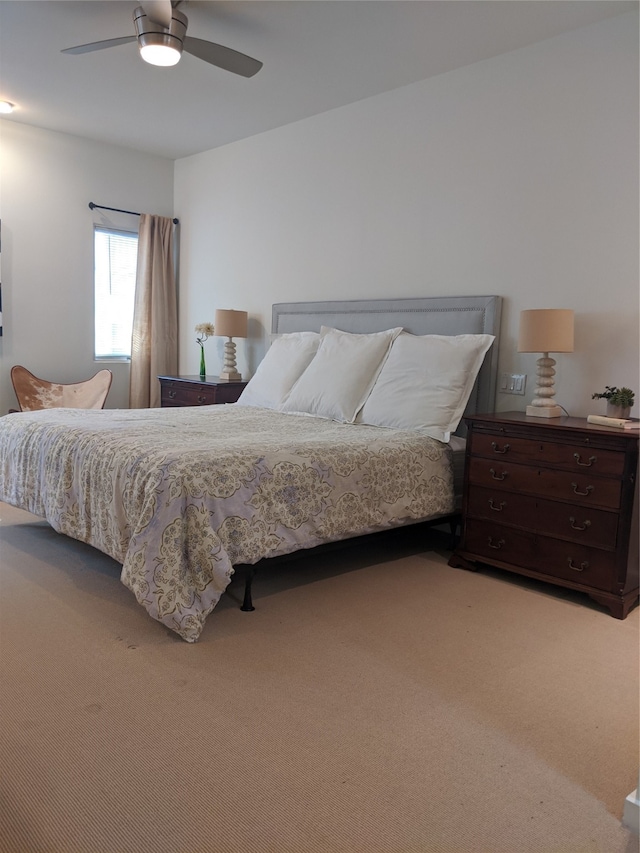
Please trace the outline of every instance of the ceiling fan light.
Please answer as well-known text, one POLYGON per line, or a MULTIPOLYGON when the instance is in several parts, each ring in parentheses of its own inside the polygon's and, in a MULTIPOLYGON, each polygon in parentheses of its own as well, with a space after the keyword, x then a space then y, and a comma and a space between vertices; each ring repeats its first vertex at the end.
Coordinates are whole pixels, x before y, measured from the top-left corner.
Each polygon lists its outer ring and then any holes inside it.
POLYGON ((166 67, 176 65, 179 61, 181 57, 181 51, 173 47, 162 44, 146 44, 140 46, 139 51, 142 59, 148 63, 153 65, 166 67))
POLYGON ((186 16, 173 8, 170 26, 167 28, 149 19, 142 6, 134 9, 133 18, 137 35, 140 55, 146 62, 158 66, 171 66, 177 64, 180 59, 188 21, 186 16))

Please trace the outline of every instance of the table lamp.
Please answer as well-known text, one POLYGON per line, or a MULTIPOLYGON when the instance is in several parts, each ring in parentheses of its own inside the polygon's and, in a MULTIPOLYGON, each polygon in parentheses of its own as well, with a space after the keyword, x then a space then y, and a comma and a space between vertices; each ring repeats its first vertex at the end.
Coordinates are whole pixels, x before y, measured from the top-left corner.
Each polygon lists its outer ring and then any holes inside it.
POLYGON ((247 338, 247 312, 234 310, 218 309, 215 313, 215 334, 228 338, 224 346, 224 365, 219 379, 231 381, 241 381, 243 376, 237 371, 236 358, 236 345, 232 338, 247 338))
POLYGON ((551 418, 560 417, 564 413, 562 407, 556 403, 554 381, 556 361, 548 356, 550 352, 574 352, 574 311, 569 309, 535 309, 522 311, 520 317, 520 327, 518 345, 518 352, 538 352, 543 354, 537 361, 536 396, 526 408, 526 416, 551 418))

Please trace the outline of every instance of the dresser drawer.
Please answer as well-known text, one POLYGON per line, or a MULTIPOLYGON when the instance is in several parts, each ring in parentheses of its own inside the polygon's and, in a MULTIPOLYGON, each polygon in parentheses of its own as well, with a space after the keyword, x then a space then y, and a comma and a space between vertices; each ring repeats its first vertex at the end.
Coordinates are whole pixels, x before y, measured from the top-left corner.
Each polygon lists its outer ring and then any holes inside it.
POLYGON ((588 469, 592 474, 617 477, 623 474, 625 460, 624 453, 613 450, 594 448, 584 444, 566 444, 548 441, 506 436, 502 434, 488 434, 480 432, 472 435, 471 454, 492 459, 538 465, 548 465, 555 468, 577 471, 588 469))
POLYGON ((495 523, 514 526, 531 531, 553 536, 591 546, 612 549, 616 548, 618 520, 618 513, 542 499, 535 497, 493 489, 475 487, 470 490, 467 507, 468 515, 475 518, 489 520, 495 523))
POLYGON ((622 484, 620 480, 592 476, 590 472, 571 472, 509 463, 503 460, 498 461, 477 457, 469 459, 468 483, 472 486, 482 486, 550 498, 570 501, 586 505, 600 506, 615 509, 619 508, 622 484))
POLYGON ((506 527, 486 521, 468 519, 465 534, 466 549, 479 559, 485 558, 491 563, 496 561, 515 565, 534 571, 538 575, 548 577, 550 581, 565 580, 604 590, 611 589, 612 579, 615 575, 615 553, 546 537, 529 532, 506 527))

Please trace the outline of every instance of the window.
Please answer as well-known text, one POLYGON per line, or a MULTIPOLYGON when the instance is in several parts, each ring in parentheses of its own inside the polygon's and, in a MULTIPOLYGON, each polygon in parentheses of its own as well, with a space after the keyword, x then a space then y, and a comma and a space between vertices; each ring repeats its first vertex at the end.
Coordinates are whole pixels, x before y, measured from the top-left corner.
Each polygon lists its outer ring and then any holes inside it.
POLYGON ((94 232, 94 279, 95 301, 95 359, 116 359, 130 360, 136 274, 138 233, 95 227, 94 232))

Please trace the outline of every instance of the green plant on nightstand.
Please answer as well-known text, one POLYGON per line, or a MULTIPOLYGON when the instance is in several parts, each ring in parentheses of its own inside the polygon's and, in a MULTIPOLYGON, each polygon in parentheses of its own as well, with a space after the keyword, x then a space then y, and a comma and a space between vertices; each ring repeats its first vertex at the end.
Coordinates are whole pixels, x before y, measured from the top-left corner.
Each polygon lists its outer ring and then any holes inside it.
POLYGON ((605 391, 601 393, 596 393, 592 394, 592 399, 605 399, 607 402, 607 416, 619 418, 628 418, 631 409, 634 404, 635 394, 631 389, 625 387, 619 388, 615 386, 605 386, 605 391))

